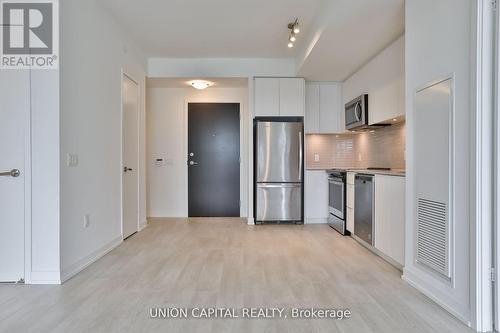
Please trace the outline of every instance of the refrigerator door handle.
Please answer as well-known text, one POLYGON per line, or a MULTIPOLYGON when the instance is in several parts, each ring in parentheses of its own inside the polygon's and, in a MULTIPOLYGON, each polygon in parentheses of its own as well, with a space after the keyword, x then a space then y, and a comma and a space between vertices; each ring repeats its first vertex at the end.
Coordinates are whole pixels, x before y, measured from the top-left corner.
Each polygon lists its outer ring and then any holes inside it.
POLYGON ((274 183, 266 184, 258 183, 257 186, 259 188, 293 188, 300 187, 303 185, 300 183, 274 183))
POLYGON ((299 161, 298 165, 299 169, 298 168, 299 174, 298 178, 300 182, 302 179, 303 158, 303 136, 301 130, 299 133, 299 161))

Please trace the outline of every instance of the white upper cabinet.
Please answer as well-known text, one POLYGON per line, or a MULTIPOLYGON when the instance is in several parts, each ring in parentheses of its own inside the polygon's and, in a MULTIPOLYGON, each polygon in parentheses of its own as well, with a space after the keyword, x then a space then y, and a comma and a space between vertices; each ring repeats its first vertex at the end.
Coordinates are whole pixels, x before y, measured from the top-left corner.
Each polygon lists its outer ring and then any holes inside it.
POLYGON ((319 133, 344 133, 345 124, 341 122, 341 115, 342 111, 341 106, 341 84, 320 84, 320 124, 319 133))
POLYGON ((311 84, 307 83, 306 86, 305 101, 306 105, 305 124, 305 133, 319 133, 320 123, 320 109, 319 92, 320 94, 319 84, 311 84))
POLYGON ((304 116, 304 94, 305 84, 303 78, 279 78, 279 90, 280 112, 280 116, 304 116))
POLYGON ((304 116, 304 97, 305 93, 304 80, 303 78, 255 78, 255 88, 254 92, 255 110, 255 116, 304 116))
POLYGON ((280 116, 280 79, 274 78, 255 78, 255 88, 254 92, 255 96, 255 116, 280 116))
POLYGON ((335 133, 341 133, 345 132, 345 127, 342 103, 342 95, 341 84, 337 83, 308 83, 306 86, 306 133, 320 133, 324 134, 335 133))
POLYGON ((404 72, 404 37, 402 36, 390 45, 367 64, 343 83, 343 103, 344 105, 353 99, 363 94, 368 94, 368 110, 369 124, 375 124, 388 121, 394 118, 405 115, 404 72))

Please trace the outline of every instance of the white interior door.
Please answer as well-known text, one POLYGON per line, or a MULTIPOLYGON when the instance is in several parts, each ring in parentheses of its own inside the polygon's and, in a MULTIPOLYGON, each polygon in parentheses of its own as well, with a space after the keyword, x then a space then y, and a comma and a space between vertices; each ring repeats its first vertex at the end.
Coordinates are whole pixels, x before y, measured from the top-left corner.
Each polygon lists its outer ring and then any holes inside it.
POLYGON ((123 189, 122 198, 123 220, 123 238, 126 238, 138 231, 139 212, 139 180, 138 176, 139 142, 139 85, 124 74, 122 82, 122 108, 123 116, 122 120, 123 152, 123 189))
POLYGON ((30 96, 29 70, 0 70, 0 282, 16 282, 24 278, 24 246, 25 200, 25 162, 27 121, 29 120, 30 96))

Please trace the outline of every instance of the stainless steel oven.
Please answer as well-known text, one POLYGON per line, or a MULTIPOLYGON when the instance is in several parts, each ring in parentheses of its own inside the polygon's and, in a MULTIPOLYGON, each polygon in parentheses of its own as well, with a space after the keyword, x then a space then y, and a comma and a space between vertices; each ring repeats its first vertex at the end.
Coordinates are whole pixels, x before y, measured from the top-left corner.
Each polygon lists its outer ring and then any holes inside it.
POLYGON ((342 170, 328 170, 329 178, 328 177, 329 184, 329 217, 328 222, 330 226, 342 234, 345 235, 349 233, 346 229, 346 172, 342 170))

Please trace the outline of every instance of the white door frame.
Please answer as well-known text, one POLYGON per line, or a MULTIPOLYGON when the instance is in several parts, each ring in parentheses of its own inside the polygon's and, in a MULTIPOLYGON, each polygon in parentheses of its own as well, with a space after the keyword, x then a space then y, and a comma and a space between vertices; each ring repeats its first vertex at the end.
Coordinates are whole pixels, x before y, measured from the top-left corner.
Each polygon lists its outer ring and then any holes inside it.
MULTIPOLYGON (((26 284, 31 284, 32 282, 31 276, 32 258, 32 161, 32 122, 31 109, 32 111, 31 103, 32 101, 30 96, 29 110, 26 115, 25 124, 25 161, 24 166, 25 170, 24 181, 25 200, 24 207, 25 214, 24 221, 25 228, 24 233, 24 246, 25 250, 24 257, 25 265, 24 279, 26 284)), ((30 80, 29 85, 30 95, 31 97, 31 72, 30 74, 30 80)))
POLYGON ((494 158, 493 150, 494 142, 494 106, 495 102, 494 91, 494 71, 495 65, 494 54, 495 16, 491 0, 477 0, 473 2, 472 35, 472 62, 471 73, 472 77, 471 120, 472 132, 471 143, 471 227, 471 259, 470 273, 471 277, 471 305, 472 325, 477 331, 484 332, 493 330, 494 308, 494 302, 492 277, 494 238, 494 190, 493 186, 494 176, 493 164, 494 158))
POLYGON ((124 191, 123 172, 124 145, 123 136, 124 131, 123 128, 124 124, 123 113, 123 99, 124 95, 123 86, 123 80, 127 78, 134 82, 138 87, 138 94, 139 92, 138 101, 138 116, 137 129, 139 134, 138 137, 137 148, 138 146, 137 157, 138 157, 137 164, 137 186, 138 190, 137 201, 138 208, 137 213, 137 231, 139 231, 141 223, 140 220, 140 174, 141 170, 140 161, 140 112, 141 114, 140 102, 142 97, 141 92, 139 81, 132 75, 122 68, 121 73, 120 87, 121 93, 120 92, 121 99, 120 103, 121 107, 121 113, 120 117, 121 127, 121 138, 120 136, 121 144, 121 150, 120 154, 121 158, 120 169, 120 185, 121 189, 120 194, 120 204, 121 210, 120 214, 121 218, 121 230, 122 240, 124 235, 123 232, 124 217, 123 212, 124 205, 123 200, 123 189, 124 191))
POLYGON ((500 90, 500 14, 497 3, 497 8, 494 17, 493 50, 494 54, 493 73, 494 71, 493 100, 493 133, 494 137, 493 150, 493 205, 494 209, 493 214, 493 238, 494 252, 493 254, 494 260, 493 264, 495 268, 494 272, 496 280, 494 284, 493 293, 494 304, 493 307, 493 326, 496 331, 500 331, 500 286, 498 280, 500 276, 500 132, 500 102, 499 98, 500 90))

